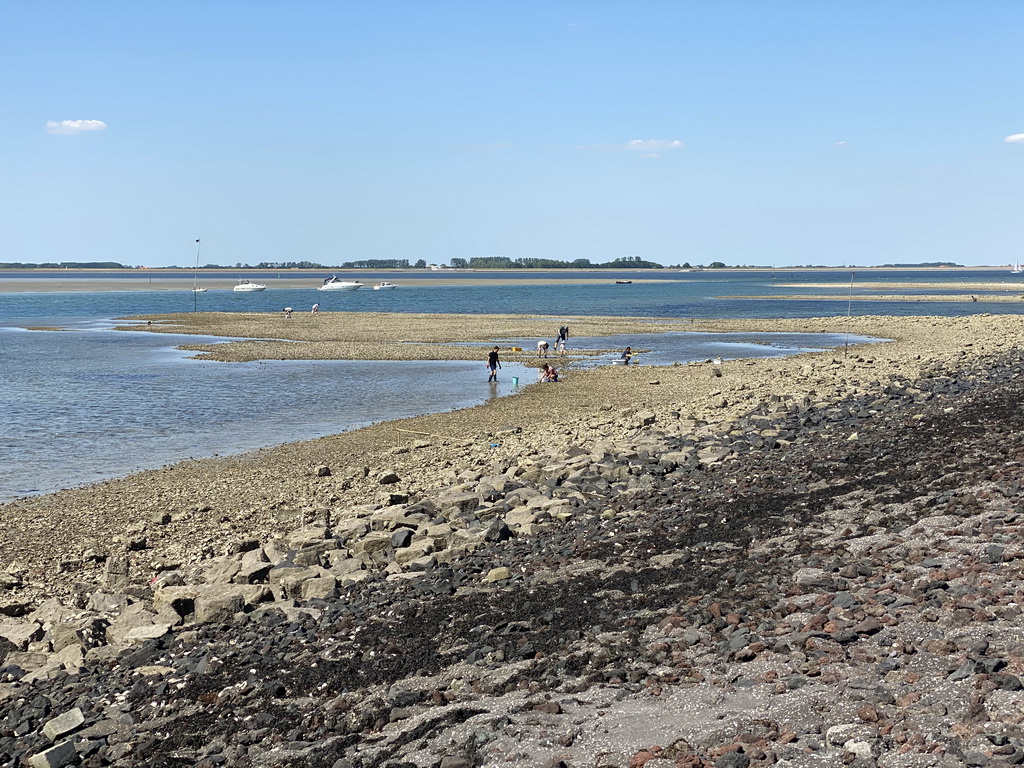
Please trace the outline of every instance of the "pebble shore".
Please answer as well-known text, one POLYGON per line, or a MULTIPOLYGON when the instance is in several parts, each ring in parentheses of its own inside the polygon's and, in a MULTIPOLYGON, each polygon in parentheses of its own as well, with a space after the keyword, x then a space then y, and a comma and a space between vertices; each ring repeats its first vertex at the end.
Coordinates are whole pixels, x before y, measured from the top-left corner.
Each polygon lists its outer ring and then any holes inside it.
MULTIPOLYGON (((0 507, 0 759, 13 766, 413 766, 664 767, 833 766, 904 768, 1024 764, 1024 638, 1021 634, 1024 357, 1016 350, 1024 319, 979 315, 965 318, 827 318, 793 321, 650 321, 571 318, 578 335, 645 330, 797 330, 874 336, 892 341, 784 359, 574 371, 557 385, 537 385, 474 409, 411 419, 231 458, 196 461, 0 507)), ((195 317, 190 332, 250 338, 221 359, 247 359, 285 346, 310 356, 358 354, 377 337, 390 355, 449 354, 451 340, 543 335, 562 318, 347 316, 313 326, 264 316, 195 317)), ((162 318, 155 329, 182 332, 186 316, 162 318)))

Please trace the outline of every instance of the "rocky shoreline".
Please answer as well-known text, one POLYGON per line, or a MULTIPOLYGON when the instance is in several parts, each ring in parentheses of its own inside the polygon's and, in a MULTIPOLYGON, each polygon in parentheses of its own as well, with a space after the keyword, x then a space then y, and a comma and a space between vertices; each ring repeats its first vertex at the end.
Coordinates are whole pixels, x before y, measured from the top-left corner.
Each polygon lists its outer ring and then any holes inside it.
POLYGON ((520 403, 412 421, 398 446, 392 426, 352 440, 377 452, 345 453, 334 438, 266 459, 293 477, 232 510, 219 494, 237 493, 239 479, 261 483, 262 459, 200 462, 185 476, 179 467, 138 476, 145 496, 126 498, 128 481, 7 506, 0 651, 0 753, 11 766, 527 766, 877 766, 893 768, 1012 765, 1024 762, 1021 618, 1021 480, 1024 360, 984 317, 959 323, 979 340, 939 355, 893 347, 876 358, 817 355, 798 361, 765 361, 707 385, 712 374, 703 366, 593 373, 577 394, 565 389, 575 417, 521 418, 552 392, 538 387, 520 403), (18 536, 56 539, 29 563, 10 556, 18 536), (41 534, 31 528, 57 507, 70 513, 41 534), (176 548, 172 542, 201 527, 200 541, 176 548), (755 386, 756 381, 783 377, 786 387, 755 386), (475 439, 450 435, 459 419, 475 439), (90 542, 81 532, 90 522, 101 535, 90 542), (629 407, 615 405, 617 393, 629 391, 629 407), (593 401, 593 380, 608 399, 593 401))

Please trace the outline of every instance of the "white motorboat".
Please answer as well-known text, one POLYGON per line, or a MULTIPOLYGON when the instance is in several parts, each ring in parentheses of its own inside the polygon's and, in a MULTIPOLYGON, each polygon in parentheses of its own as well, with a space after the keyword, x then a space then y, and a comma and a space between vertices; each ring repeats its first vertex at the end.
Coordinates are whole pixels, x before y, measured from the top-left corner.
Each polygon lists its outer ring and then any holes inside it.
POLYGON ((342 280, 334 276, 324 280, 323 284, 317 289, 321 291, 355 291, 365 285, 358 281, 350 281, 342 280))
POLYGON ((387 281, 383 281, 373 286, 373 290, 381 290, 394 289, 398 287, 396 284, 387 281))
POLYGON ((204 287, 196 287, 192 289, 193 293, 196 293, 207 292, 208 289, 204 287))
POLYGON ((266 285, 257 283, 254 283, 247 280, 241 280, 233 287, 233 291, 238 292, 258 292, 266 290, 266 285))

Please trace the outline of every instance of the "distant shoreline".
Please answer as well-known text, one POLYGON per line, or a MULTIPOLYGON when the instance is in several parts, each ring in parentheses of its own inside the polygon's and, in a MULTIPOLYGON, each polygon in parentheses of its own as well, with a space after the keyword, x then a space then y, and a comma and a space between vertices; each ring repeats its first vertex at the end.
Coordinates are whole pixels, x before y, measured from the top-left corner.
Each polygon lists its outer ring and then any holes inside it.
MULTIPOLYGON (((190 291, 196 284, 209 290, 230 290, 242 277, 266 283, 269 291, 277 289, 316 289, 326 276, 334 274, 363 282, 367 287, 384 278, 401 286, 436 287, 482 285, 579 285, 608 283, 627 275, 634 282, 686 282, 698 274, 777 273, 836 273, 893 271, 947 274, 959 270, 1005 273, 1006 267, 965 267, 959 268, 915 267, 900 268, 884 267, 850 268, 842 267, 800 268, 649 269, 629 270, 608 269, 533 269, 511 270, 461 269, 428 270, 414 269, 372 270, 214 269, 161 268, 155 269, 20 269, 0 270, 0 293, 107 292, 152 291, 190 291)), ((916 284, 900 283, 905 287, 916 284)))

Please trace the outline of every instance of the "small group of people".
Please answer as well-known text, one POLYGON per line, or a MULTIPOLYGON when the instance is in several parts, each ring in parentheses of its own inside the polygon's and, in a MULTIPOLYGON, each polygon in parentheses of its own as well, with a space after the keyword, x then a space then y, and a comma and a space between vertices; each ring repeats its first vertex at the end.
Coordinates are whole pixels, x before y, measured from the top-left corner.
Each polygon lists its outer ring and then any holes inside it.
MULTIPOLYGON (((292 307, 284 307, 283 310, 283 314, 286 319, 290 319, 294 311, 292 307)), ((311 314, 316 315, 319 311, 319 303, 314 303, 311 310, 311 314)))
MULTIPOLYGON (((489 374, 488 383, 497 382, 497 370, 501 369, 500 350, 499 346, 494 346, 488 353, 485 366, 489 374)), ((544 382, 557 382, 559 379, 557 370, 551 364, 544 364, 539 371, 539 381, 544 382)))
MULTIPOLYGON (((537 353, 538 357, 548 357, 548 353, 551 348, 548 341, 541 339, 537 345, 537 353)), ((557 353, 564 356, 566 353, 565 339, 556 341, 556 348, 557 353)))
MULTIPOLYGON (((559 354, 564 356, 566 353, 566 343, 569 336, 569 326, 561 326, 558 331, 558 335, 555 341, 555 351, 559 354)), ((547 340, 541 339, 537 343, 538 357, 546 358, 551 347, 547 340)))

